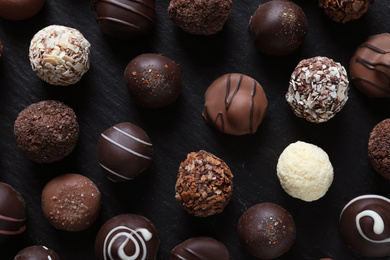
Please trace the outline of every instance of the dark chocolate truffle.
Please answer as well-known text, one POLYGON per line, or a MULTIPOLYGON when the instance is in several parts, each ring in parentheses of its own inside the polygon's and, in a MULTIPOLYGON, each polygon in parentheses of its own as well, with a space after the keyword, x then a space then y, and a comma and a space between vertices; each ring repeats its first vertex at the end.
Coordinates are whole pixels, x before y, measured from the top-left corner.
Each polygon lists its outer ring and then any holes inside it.
POLYGON ((248 76, 241 74, 225 74, 213 82, 207 90, 205 96, 205 103, 204 110, 202 114, 208 124, 212 125, 220 131, 227 134, 238 135, 251 134, 256 132, 266 114, 267 104, 266 96, 260 84, 254 79, 248 76))
POLYGON ((44 188, 42 194, 42 209, 46 218, 55 228, 68 231, 79 231, 84 230, 91 226, 98 216, 100 209, 100 192, 94 183, 89 179, 79 174, 66 174, 55 178, 48 182, 44 188))
POLYGON ((122 182, 130 180, 134 178, 149 167, 152 161, 153 153, 153 149, 152 144, 147 134, 139 127, 131 123, 126 122, 115 125, 102 133, 99 139, 97 148, 98 154, 98 160, 106 175, 111 180, 117 182, 122 182))
POLYGON ((232 7, 232 0, 194 0, 190 1, 186 0, 171 0, 168 9, 168 14, 173 23, 186 32, 195 35, 211 35, 221 31, 223 26, 227 20, 232 7))
POLYGON ((0 17, 11 20, 23 20, 31 17, 37 14, 42 8, 44 4, 45 0, 0 0, 0 17))
POLYGON ((390 51, 390 34, 386 33, 379 34, 369 37, 367 41, 360 45, 351 59, 350 64, 350 74, 353 85, 362 93, 371 98, 390 98, 390 55, 388 54, 390 51))
POLYGON ((60 260, 60 258, 56 252, 51 249, 44 246, 29 246, 31 247, 27 247, 22 250, 15 256, 14 260, 60 260))
POLYGON ((288 251, 294 243, 296 232, 295 225, 291 215, 286 210, 280 206, 272 203, 260 203, 249 208, 240 218, 238 224, 238 233, 241 240, 247 251, 256 257, 264 259, 270 259, 278 257, 282 255, 288 251))
POLYGON ((375 126, 371 132, 368 143, 368 153, 370 161, 374 169, 379 173, 386 178, 390 180, 390 118, 382 121, 375 126))
POLYGON ((14 132, 18 146, 25 156, 29 159, 38 163, 49 163, 61 160, 72 152, 76 145, 79 135, 79 127, 76 116, 73 110, 62 102, 50 100, 32 104, 19 113, 14 125, 14 132))
POLYGON ((17 192, 14 188, 7 184, 0 181, 0 244, 4 242, 8 237, 12 235, 16 235, 22 233, 26 228, 26 205, 24 200, 21 194, 17 192))
POLYGON ((346 204, 341 213, 340 218, 341 231, 346 242, 351 248, 360 254, 369 257, 379 257, 390 256, 390 200, 385 197, 377 195, 363 195, 353 199, 348 203, 346 204))
POLYGON ((283 0, 273 0, 263 4, 261 4, 250 19, 249 26, 249 30, 258 49, 262 52, 271 55, 287 55, 298 49, 305 37, 307 30, 306 16, 300 7, 291 1, 283 0))
POLYGON ((186 160, 180 164, 177 180, 175 187, 175 198, 180 205, 189 213, 199 217, 206 217, 217 213, 221 213, 230 200, 233 188, 233 175, 225 162, 212 154, 202 150, 201 151, 188 154, 186 160))
POLYGON ((141 260, 155 260, 160 241, 156 230, 153 224, 146 218, 140 215, 128 214, 123 214, 115 217, 106 222, 100 229, 97 235, 95 246, 95 250, 99 260, 124 260, 128 259, 141 260))
POLYGON ((142 54, 133 59, 128 65, 124 74, 126 84, 130 94, 139 105, 148 108, 160 108, 168 105, 175 101, 181 91, 182 85, 181 72, 179 66, 173 61, 159 54, 142 54))
POLYGON ((228 251, 225 245, 218 241, 212 238, 208 237, 197 237, 195 238, 191 238, 185 241, 178 245, 173 249, 171 253, 170 260, 197 260, 201 259, 208 260, 206 259, 213 260, 230 260, 230 256, 228 251))
POLYGON ((112 37, 128 39, 135 39, 148 34, 154 25, 156 10, 154 0, 92 0, 92 5, 96 15, 96 19, 98 20, 100 26, 104 33, 112 37))
POLYGON ((363 14, 367 12, 368 8, 375 0, 341 0, 343 1, 335 0, 319 0, 319 7, 323 9, 324 13, 335 22, 346 23, 346 22, 360 18, 363 14))

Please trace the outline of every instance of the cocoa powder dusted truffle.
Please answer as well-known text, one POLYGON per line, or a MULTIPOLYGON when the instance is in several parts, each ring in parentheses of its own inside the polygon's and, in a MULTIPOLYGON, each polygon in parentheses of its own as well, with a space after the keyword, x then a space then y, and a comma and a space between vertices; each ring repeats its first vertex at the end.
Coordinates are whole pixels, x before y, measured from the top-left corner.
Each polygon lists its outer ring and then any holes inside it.
POLYGON ((30 246, 25 248, 18 253, 13 260, 60 260, 60 258, 56 252, 49 248, 45 246, 30 246))
POLYGON ((188 154, 186 160, 180 164, 179 171, 175 188, 175 198, 180 205, 191 214, 200 217, 206 217, 217 213, 221 213, 229 201, 232 195, 233 185, 233 175, 225 162, 212 154, 202 150, 201 151, 188 154))
POLYGON ((326 57, 319 56, 300 61, 291 76, 288 91, 285 96, 287 101, 296 115, 305 119, 311 122, 318 123, 325 122, 334 117, 336 113, 342 109, 348 99, 349 82, 345 68, 340 64, 326 57))
POLYGON ((329 18, 336 22, 345 23, 349 21, 357 19, 361 17, 365 13, 366 13, 369 7, 375 0, 319 0, 319 6, 329 18))
POLYGON ((376 125, 371 132, 369 137, 368 146, 368 153, 370 161, 374 169, 379 173, 386 178, 390 180, 390 119, 385 119, 376 125))

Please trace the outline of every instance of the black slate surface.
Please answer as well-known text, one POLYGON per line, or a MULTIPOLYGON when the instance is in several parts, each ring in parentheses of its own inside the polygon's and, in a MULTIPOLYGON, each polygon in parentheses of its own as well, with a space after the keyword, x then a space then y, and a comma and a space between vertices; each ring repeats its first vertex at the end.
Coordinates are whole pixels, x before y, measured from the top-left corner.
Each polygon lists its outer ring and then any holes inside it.
POLYGON ((196 236, 212 236, 228 246, 232 260, 253 258, 241 247, 236 230, 238 219, 244 211, 256 203, 271 202, 281 205, 291 213, 296 223, 297 237, 292 249, 279 259, 317 259, 324 257, 339 259, 366 259, 353 252, 344 242, 339 231, 338 215, 347 202, 358 195, 373 193, 390 197, 390 183, 373 170, 367 157, 367 144, 370 131, 379 122, 389 116, 390 104, 388 100, 370 100, 351 87, 347 104, 339 114, 328 122, 317 125, 295 117, 284 98, 290 75, 301 59, 322 55, 340 62, 348 69, 349 60, 357 46, 369 36, 389 31, 390 22, 390 5, 388 1, 376 1, 361 19, 344 25, 333 22, 320 11, 315 0, 296 0, 307 15, 308 27, 307 37, 299 50, 289 56, 279 57, 266 56, 257 51, 246 28, 250 17, 262 0, 235 0, 232 11, 223 30, 216 35, 207 37, 186 34, 172 24, 167 15, 168 0, 157 1, 157 15, 154 29, 144 40, 128 42, 107 37, 101 32, 88 0, 73 0, 61 1, 47 0, 41 12, 31 19, 17 22, 0 19, 0 39, 4 45, 3 56, 0 62, 0 180, 8 183, 23 194, 27 204, 27 231, 10 239, 0 246, 0 259, 13 259, 17 252, 27 246, 41 244, 53 249, 64 259, 95 259, 94 240, 100 226, 110 218, 123 213, 136 213, 149 218, 157 227, 161 241, 157 259, 168 259, 173 247, 188 238, 196 236), (58 99, 75 109, 81 129, 80 139, 74 152, 64 160, 54 164, 40 165, 27 160, 18 149, 13 134, 13 123, 20 111, 30 104, 47 99, 58 99), (205 91, 214 79, 229 72, 244 73, 258 80, 265 90, 269 103, 267 115, 256 134, 238 137, 223 134, 205 124, 201 115, 205 91), (178 167, 188 153, 201 149, 208 151, 225 160, 234 174, 234 190, 232 199, 222 214, 206 218, 196 218, 183 211, 174 199, 174 188, 178 167), (78 28, 92 44, 91 69, 78 84, 68 87, 49 86, 36 77, 29 64, 28 51, 30 40, 37 31, 53 23, 78 28), (94 181, 102 192, 102 210, 96 222, 88 230, 74 233, 56 230, 44 218, 40 205, 40 194, 45 184, 53 177, 70 172, 83 174, 94 181), (131 182, 119 184, 110 182, 104 175, 97 162, 96 145, 101 132, 113 125, 125 121, 137 124, 147 132, 154 145, 155 157, 151 168, 131 182), (327 194, 318 201, 308 203, 291 197, 282 190, 276 175, 276 164, 280 154, 286 146, 298 139, 318 145, 327 152, 334 167, 334 181, 327 194), (138 107, 129 96, 124 83, 123 74, 127 63, 137 55, 148 52, 162 54, 177 62, 182 69, 183 89, 177 101, 165 109, 149 110, 138 107))

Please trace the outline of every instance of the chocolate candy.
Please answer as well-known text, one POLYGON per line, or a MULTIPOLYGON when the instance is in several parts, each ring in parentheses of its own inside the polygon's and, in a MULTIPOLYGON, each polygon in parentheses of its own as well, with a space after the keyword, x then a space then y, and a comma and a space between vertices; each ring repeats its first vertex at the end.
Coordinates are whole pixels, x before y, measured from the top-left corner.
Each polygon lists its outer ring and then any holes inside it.
POLYGON ((204 110, 202 114, 208 124, 212 125, 220 131, 227 134, 238 135, 250 134, 255 133, 266 114, 267 104, 267 100, 262 87, 256 80, 246 75, 233 73, 234 74, 226 74, 215 80, 208 88, 205 95, 205 103, 204 110))
POLYGON ((26 205, 24 200, 21 194, 17 192, 14 188, 7 184, 0 181, 0 244, 4 242, 9 236, 16 235, 22 233, 26 228, 26 205))
POLYGON ((126 122, 115 125, 102 133, 99 139, 97 148, 98 152, 98 160, 106 175, 111 181, 122 182, 130 180, 134 178, 149 167, 152 162, 153 152, 152 144, 146 133, 139 127, 130 123, 126 122))
POLYGON ((256 257, 264 259, 271 259, 281 256, 289 250, 293 244, 295 240, 296 231, 294 222, 291 215, 283 208, 278 205, 271 203, 261 203, 253 206, 246 211, 240 218, 238 224, 238 233, 241 241, 249 253, 256 257))
POLYGON ((92 4, 96 15, 96 18, 100 26, 104 33, 110 36, 118 38, 133 39, 146 35, 153 28, 156 13, 155 2, 154 0, 92 0, 92 4))
POLYGON ((336 22, 345 23, 359 18, 365 13, 366 13, 369 7, 375 0, 344 0, 340 1, 328 0, 319 0, 319 6, 329 18, 336 22))
POLYGON ((45 2, 45 0, 4 0, 0 1, 0 17, 11 20, 23 20, 31 17, 37 14, 42 8, 45 2))
POLYGON ((100 209, 100 192, 94 183, 89 179, 79 174, 67 174, 56 177, 47 183, 42 192, 42 209, 46 218, 55 228, 68 231, 79 231, 84 230, 91 226, 98 216, 100 209))
POLYGON ((341 231, 346 242, 351 248, 360 254, 369 257, 379 257, 390 256, 390 231, 389 227, 390 223, 390 200, 387 198, 382 196, 369 194, 356 197, 346 204, 341 213, 340 218, 341 231))
POLYGON ((369 37, 366 42, 365 42, 358 47, 350 61, 350 74, 352 82, 359 91, 371 98, 390 98, 390 54, 389 56, 390 48, 390 34, 386 33, 379 34, 369 37))
POLYGON ((128 214, 123 214, 115 217, 106 222, 100 229, 97 235, 95 246, 96 253, 99 260, 124 260, 128 259, 139 260, 155 260, 160 241, 156 230, 153 224, 146 218, 140 215, 128 214))
POLYGON ((307 30, 306 16, 299 6, 290 1, 282 0, 273 0, 262 4, 261 4, 250 19, 249 25, 249 29, 253 39, 258 49, 262 52, 272 55, 286 55, 291 53, 297 49, 301 44, 305 37, 307 30))
POLYGON ((179 66, 173 61, 161 55, 149 53, 151 54, 143 54, 138 56, 131 61, 126 68, 124 75, 126 84, 130 94, 139 105, 148 108, 160 108, 168 105, 175 101, 181 91, 182 86, 181 73, 179 66))
POLYGON ((51 249, 44 246, 29 246, 31 247, 27 247, 22 250, 15 256, 14 260, 60 260, 60 258, 56 252, 51 249))
POLYGON ((369 137, 368 144, 368 155, 371 163, 374 169, 379 173, 386 178, 390 180, 390 119, 385 119, 376 125, 371 132, 369 137))
POLYGON ((195 238, 191 238, 185 241, 178 245, 173 249, 171 253, 170 260, 196 260, 203 259, 208 260, 206 259, 219 260, 230 260, 230 256, 228 251, 225 245, 218 241, 212 238, 208 237, 197 237, 195 238))

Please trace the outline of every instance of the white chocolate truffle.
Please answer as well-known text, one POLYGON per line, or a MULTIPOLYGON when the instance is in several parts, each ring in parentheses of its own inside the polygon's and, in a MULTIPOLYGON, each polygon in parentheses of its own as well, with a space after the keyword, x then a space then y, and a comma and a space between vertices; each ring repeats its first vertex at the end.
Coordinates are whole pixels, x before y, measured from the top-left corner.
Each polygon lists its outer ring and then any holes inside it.
POLYGON ((316 145, 298 141, 287 146, 280 156, 277 165, 277 175, 283 189, 291 196, 308 202, 317 200, 325 195, 329 188, 333 180, 333 167, 326 152, 316 145))
POLYGON ((77 83, 89 69, 90 63, 90 44, 78 30, 63 26, 55 25, 51 25, 37 32, 31 41, 29 52, 29 56, 32 68, 39 78, 53 85, 61 85, 65 86, 77 83))

